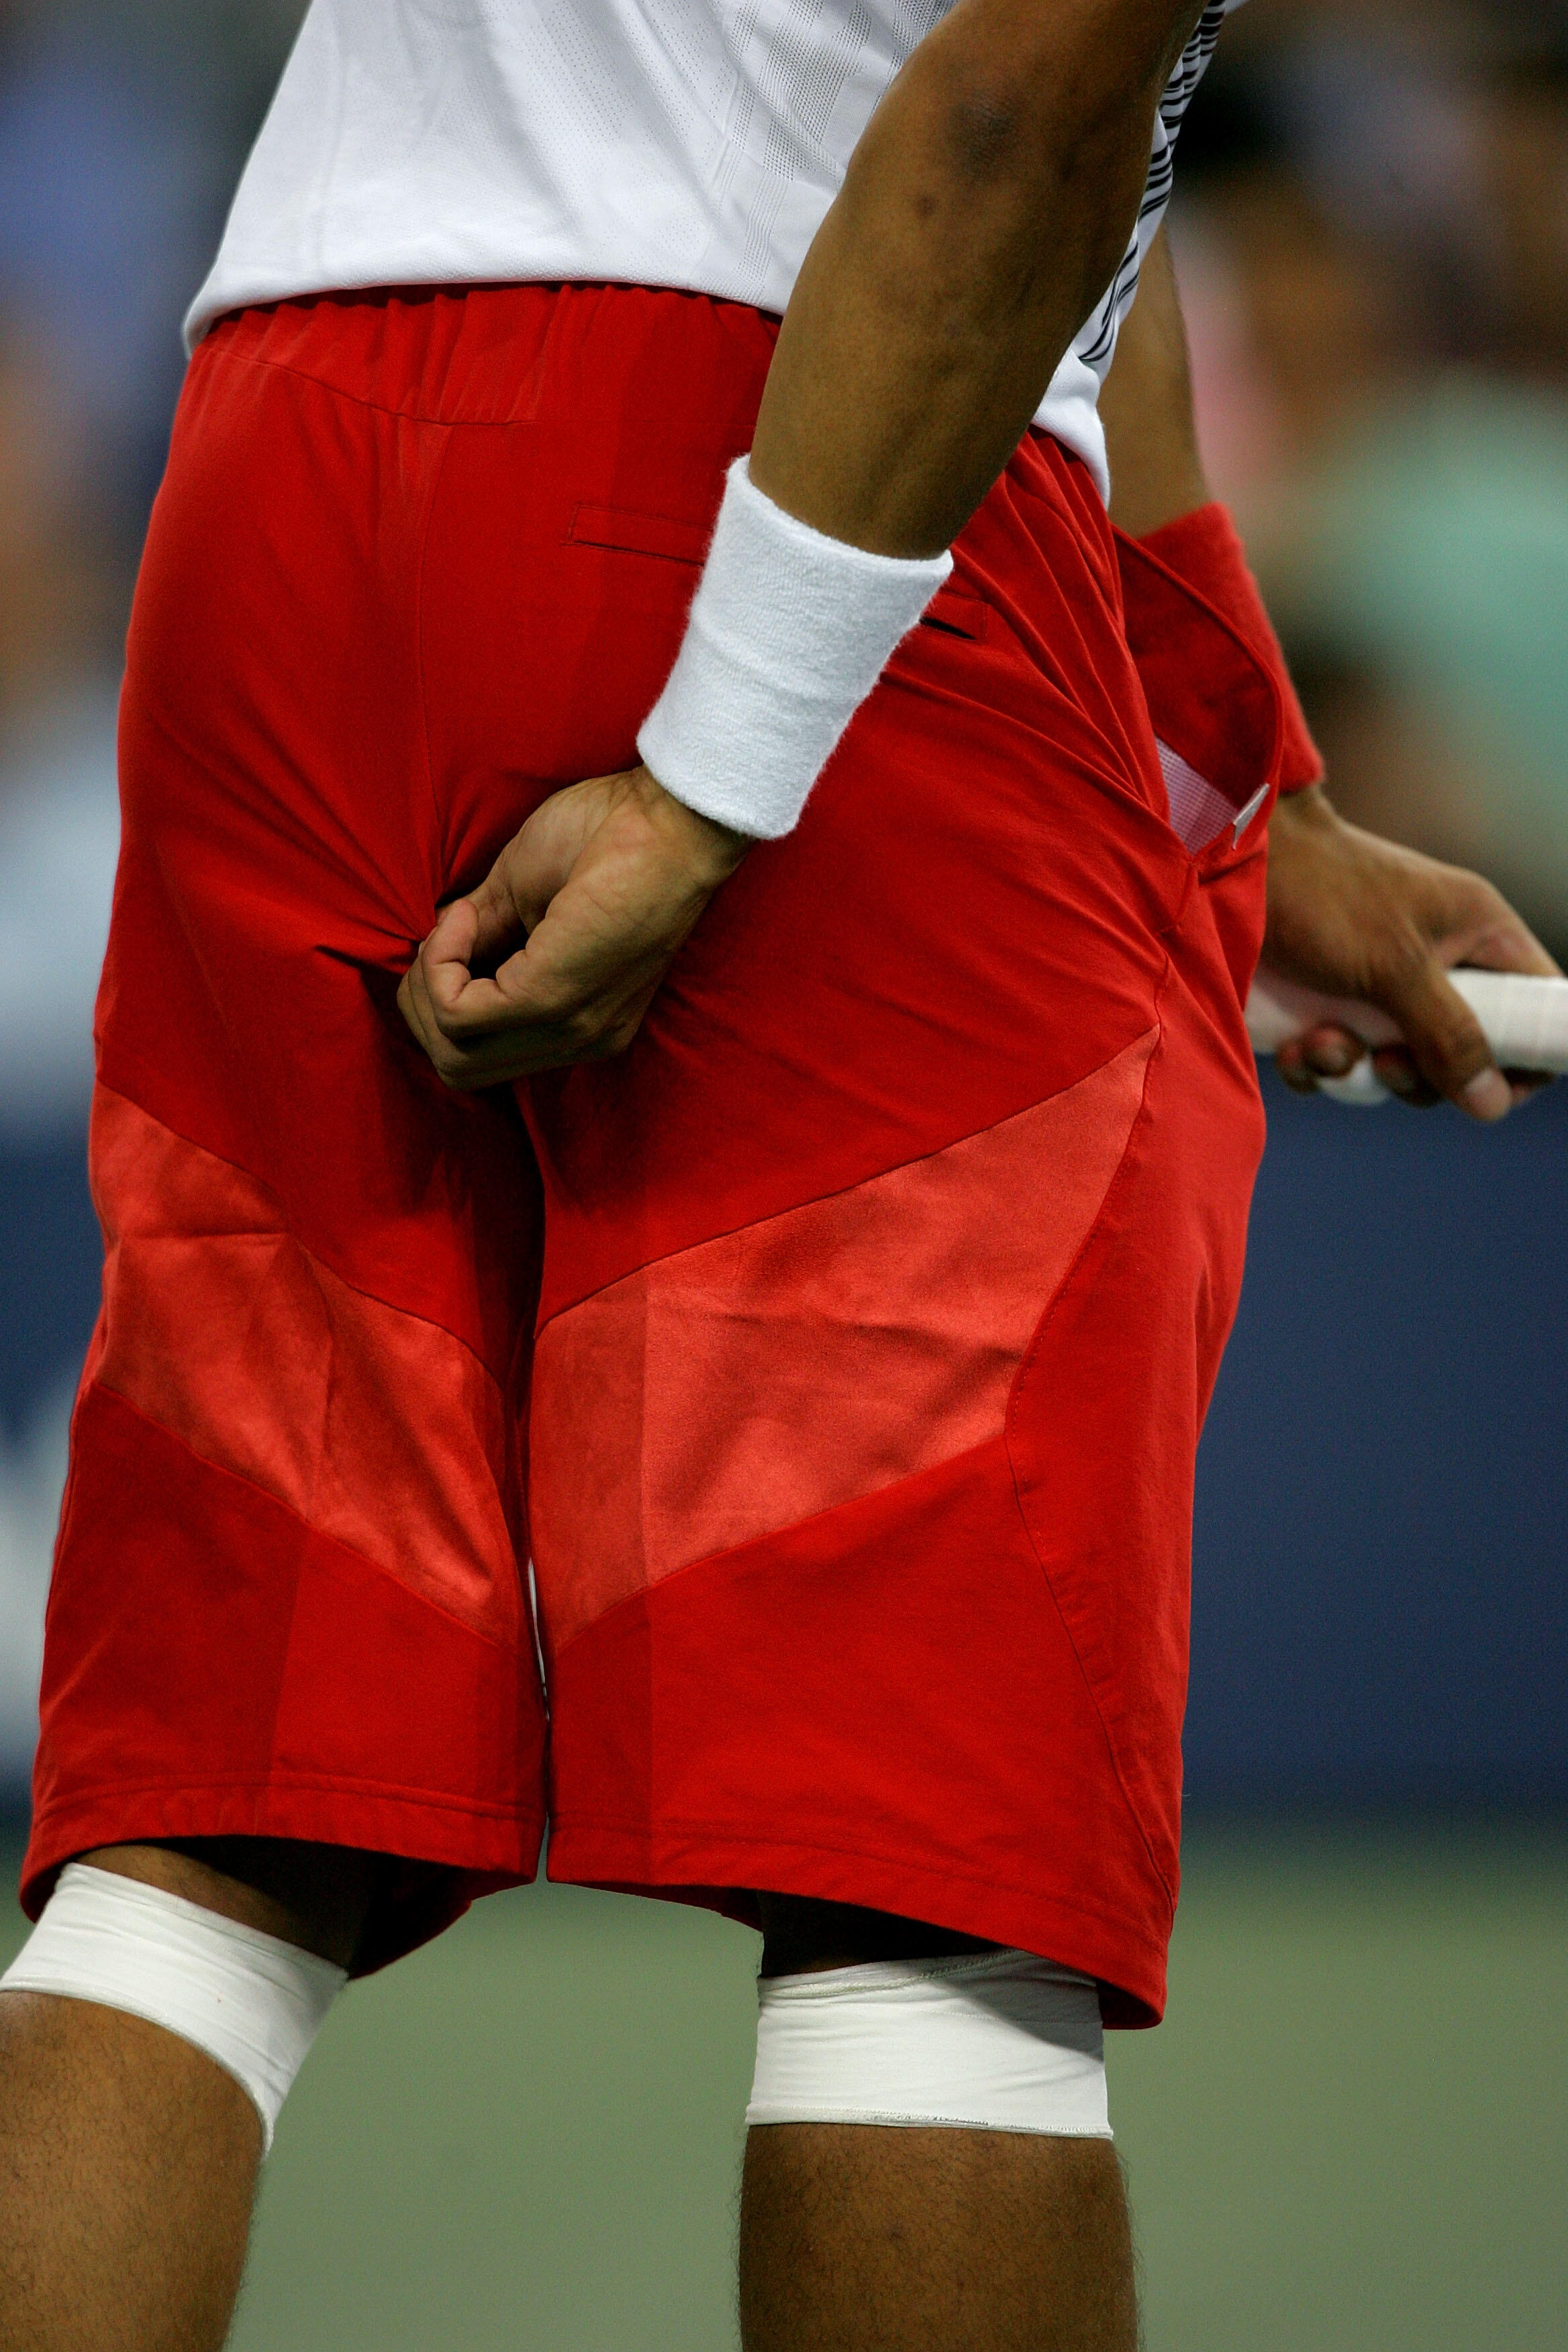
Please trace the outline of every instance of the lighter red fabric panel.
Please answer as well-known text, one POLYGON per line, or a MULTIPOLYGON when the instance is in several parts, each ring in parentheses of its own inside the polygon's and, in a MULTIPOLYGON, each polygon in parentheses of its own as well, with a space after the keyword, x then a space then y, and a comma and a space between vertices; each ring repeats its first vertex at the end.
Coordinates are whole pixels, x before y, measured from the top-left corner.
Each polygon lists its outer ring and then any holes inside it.
POLYGON ((101 1385, 84 1394, 75 1421, 73 1472, 52 1599, 24 1900, 36 1918, 59 1864, 94 1845, 163 1838, 268 1837, 348 1846, 407 1858, 412 1867, 383 1871, 353 1968, 361 1975, 437 1933, 485 1885, 532 1875, 542 1827, 544 1714, 531 1641, 509 1646, 486 1640, 300 1517, 254 1482, 210 1464, 101 1385))
POLYGON ((894 1483, 1001 1433, 1009 1390, 1032 1332, 1089 1232, 1136 1118, 1155 1034, 1152 1030, 1076 1086, 990 1129, 862 1184, 658 1261, 557 1317, 542 1334, 536 1352, 531 1449, 532 1538, 546 1630, 557 1649, 608 1608, 685 1566, 894 1483))
POLYGON ((469 1349, 446 1330, 353 1290, 289 1234, 268 1187, 174 1134, 125 1097, 100 1087, 94 1108, 94 1192, 106 1235, 105 1311, 95 1377, 205 1458, 246 1478, 472 1629, 501 1642, 515 1641, 521 1613, 515 1549, 504 1509, 509 1441, 500 1390, 469 1349))
MULTIPOLYGON (((1150 1881, 1147 1848, 1110 1766, 1106 1735, 1079 1661, 1018 1512, 1006 1445, 997 1439, 918 1475, 666 1580, 601 1619, 562 1653, 552 1678, 551 1877, 563 1881, 736 1889, 724 1907, 747 1916, 746 1889, 758 1887, 870 1906, 1048 1956, 1107 1980, 1107 2022, 1151 2023, 1162 2009, 1171 1895, 1150 1881)), ((1098 1399, 1071 1393, 1060 1401, 1069 1432, 1095 1423, 1098 1399)))

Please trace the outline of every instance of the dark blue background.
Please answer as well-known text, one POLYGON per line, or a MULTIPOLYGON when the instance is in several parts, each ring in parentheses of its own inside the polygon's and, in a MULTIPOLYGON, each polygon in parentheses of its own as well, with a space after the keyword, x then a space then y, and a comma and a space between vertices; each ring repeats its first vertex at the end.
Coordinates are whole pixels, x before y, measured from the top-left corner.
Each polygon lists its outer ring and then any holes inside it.
POLYGON ((100 1295, 101 1244, 86 1179, 86 1136, 69 1130, 32 1140, 0 1139, 0 1441, 26 1424, 43 1391, 74 1374, 90 1337, 100 1295))
MULTIPOLYGON (((1293 1097, 1268 1076, 1270 1136, 1255 1204, 1247 1287, 1200 1454, 1187 1786, 1195 1805, 1528 1804, 1568 1800, 1568 1083, 1486 1133, 1447 1110, 1356 1112, 1293 1097)), ((4 1155, 5 1229, 0 1255, 0 1423, 20 1423, 39 1387, 80 1360, 98 1300, 98 1240, 75 1140, 4 1155)))
POLYGON ((1357 1111, 1291 1097, 1270 1074, 1265 1087, 1271 1130, 1254 1208, 1246 1290, 1201 1450, 1194 1550, 1194 1665, 1186 1747, 1189 1797, 1201 1803, 1530 1802, 1568 1797, 1568 1085, 1525 1107, 1495 1131, 1481 1131, 1449 1109, 1357 1111))

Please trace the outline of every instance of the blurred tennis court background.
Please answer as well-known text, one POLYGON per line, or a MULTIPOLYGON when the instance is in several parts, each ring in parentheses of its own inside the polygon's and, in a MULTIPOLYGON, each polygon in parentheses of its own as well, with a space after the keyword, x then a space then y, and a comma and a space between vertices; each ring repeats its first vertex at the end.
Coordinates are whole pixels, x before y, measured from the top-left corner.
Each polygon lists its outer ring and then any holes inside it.
MULTIPOLYGON (((1150 2352, 1557 2352, 1568 2298, 1562 2133, 1568 2099, 1568 1914, 1562 1843, 1542 1836, 1301 1829, 1197 1835, 1189 1856, 1189 1896, 1175 1949, 1171 2021, 1157 2032, 1111 2038, 1111 2106, 1136 2204, 1150 2352)), ((577 1890, 535 1889, 489 1901, 438 1945, 351 1992, 332 2016, 281 2120, 234 2346, 242 2352, 733 2352, 733 2210, 752 2039, 754 1937, 700 1914, 577 1890)))
MULTIPOLYGON (((1112 2100, 1139 2211, 1152 2352, 1556 2352, 1568 2310, 1568 1088, 1485 1137, 1457 1120, 1294 1104, 1274 1085, 1247 1295, 1199 1465, 1188 1871, 1165 2028, 1112 2042, 1112 2100)), ((1239 512, 1345 807, 1379 829, 1491 870, 1568 961, 1568 15, 1550 0, 1250 0, 1184 134, 1176 234, 1211 475, 1239 512)), ((0 0, 0 1864, 20 1850, 42 1602, 71 1387, 96 1304, 97 1238, 82 1176, 91 1010, 115 854, 113 709, 125 608, 181 368, 174 325, 204 266, 301 0, 0 0)), ((731 2344, 730 2257, 755 1947, 742 1932, 671 1907, 536 1889, 489 1904, 445 1940, 343 2002, 284 2116, 237 2343, 242 2352, 719 2351, 731 2344)))

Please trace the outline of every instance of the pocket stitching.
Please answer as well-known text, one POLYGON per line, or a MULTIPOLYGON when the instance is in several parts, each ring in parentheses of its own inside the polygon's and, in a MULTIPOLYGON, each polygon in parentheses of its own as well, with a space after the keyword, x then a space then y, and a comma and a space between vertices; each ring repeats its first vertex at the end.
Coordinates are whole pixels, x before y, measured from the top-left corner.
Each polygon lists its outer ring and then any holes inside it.
POLYGON ((574 509, 566 538, 568 543, 641 555, 698 567, 704 562, 712 526, 658 514, 580 502, 574 509))

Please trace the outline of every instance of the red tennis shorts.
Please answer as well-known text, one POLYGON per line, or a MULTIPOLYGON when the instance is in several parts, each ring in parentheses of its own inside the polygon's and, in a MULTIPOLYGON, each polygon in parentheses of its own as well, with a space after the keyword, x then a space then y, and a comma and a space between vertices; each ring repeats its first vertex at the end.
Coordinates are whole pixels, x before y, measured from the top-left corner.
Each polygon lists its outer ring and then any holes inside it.
POLYGON ((634 289, 522 287, 345 295, 247 312, 219 324, 192 363, 135 604, 122 719, 123 847, 100 1009, 92 1173, 107 1247, 103 1312, 83 1379, 49 1620, 27 1903, 37 1912, 62 1860, 104 1841, 240 1834, 331 1842, 393 1855, 362 1966, 408 1949, 484 1888, 532 1875, 547 1816, 553 1877, 683 1896, 750 1916, 758 1887, 868 1905, 1042 1953, 1102 1979, 1112 2022, 1158 2015, 1174 1898, 1194 1449, 1237 1297, 1262 1116, 1241 1007, 1260 932, 1264 819, 1229 823, 1280 765, 1279 690, 1237 626, 1168 562, 1114 536, 1086 468, 1050 439, 1030 436, 957 546, 957 570, 851 727, 792 837, 758 847, 714 900, 626 1055, 471 1099, 448 1095, 403 1028, 395 989, 442 898, 474 884, 540 798, 572 780, 636 765, 635 733, 673 661, 728 462, 749 445, 777 321, 704 297, 634 289), (1224 802, 1215 841, 1191 856, 1170 824, 1155 732, 1224 802))

